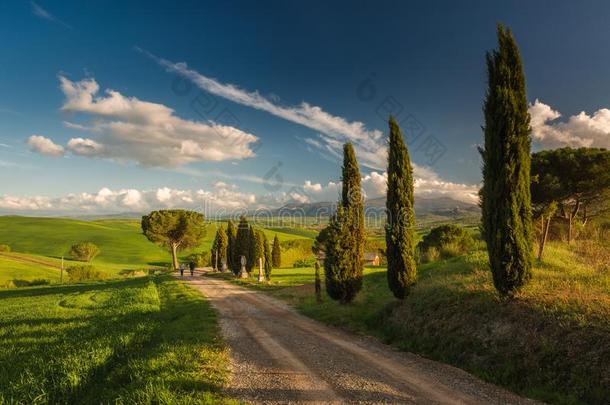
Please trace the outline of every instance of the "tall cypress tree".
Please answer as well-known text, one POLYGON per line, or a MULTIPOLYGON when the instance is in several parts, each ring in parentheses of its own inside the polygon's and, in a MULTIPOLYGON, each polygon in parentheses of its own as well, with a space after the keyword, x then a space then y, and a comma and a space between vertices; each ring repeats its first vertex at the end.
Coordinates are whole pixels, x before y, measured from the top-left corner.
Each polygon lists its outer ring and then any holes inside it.
POLYGON ((274 237, 272 249, 272 264, 274 268, 279 268, 281 265, 281 248, 279 239, 277 235, 277 233, 274 237))
POLYGON ((237 233, 235 225, 233 221, 229 220, 227 228, 227 266, 236 276, 239 272, 239 266, 236 262, 236 233, 237 233))
POLYGON ((247 269, 250 274, 254 268, 257 267, 260 250, 259 242, 257 233, 252 225, 249 228, 247 255, 247 269))
POLYGON ((223 259, 226 263, 228 245, 227 235, 222 224, 217 230, 215 239, 214 244, 214 253, 218 252, 218 255, 214 254, 212 258, 214 265, 214 267, 218 266, 218 269, 222 269, 222 265, 223 259))
POLYGON ((273 265, 272 253, 269 244, 269 242, 265 234, 261 231, 263 238, 263 245, 263 251, 265 279, 270 280, 271 275, 272 271, 273 265))
POLYGON ((360 290, 362 286, 362 280, 364 248, 364 204, 361 191, 361 178, 353 146, 348 142, 344 147, 344 159, 342 173, 342 195, 338 205, 336 214, 332 217, 327 230, 328 238, 325 243, 325 250, 326 256, 324 262, 327 293, 330 297, 343 303, 351 302, 360 290))
POLYGON ((530 177, 530 117, 528 111, 524 73, 520 53, 511 31, 503 26, 498 24, 497 33, 499 46, 497 50, 487 53, 488 88, 483 108, 485 117, 484 138, 484 148, 480 149, 483 162, 483 188, 479 191, 482 211, 482 234, 487 243, 488 254, 495 287, 501 295, 511 295, 531 278, 532 256, 532 239, 530 177))
MULTIPOLYGON (((250 237, 250 228, 247 221, 246 217, 242 215, 239 222, 236 237, 234 262, 235 268, 234 273, 239 275, 241 268, 241 256, 245 256, 247 260, 249 255, 250 237)), ((248 270, 248 264, 246 264, 246 270, 248 270)))
POLYGON ((386 204, 387 212, 386 235, 387 257, 388 264, 387 269, 388 284, 395 297, 403 300, 409 291, 409 287, 415 283, 417 274, 414 253, 415 245, 413 235, 415 224, 412 168, 408 151, 400 129, 394 118, 390 116, 389 123, 389 139, 387 195, 386 204))

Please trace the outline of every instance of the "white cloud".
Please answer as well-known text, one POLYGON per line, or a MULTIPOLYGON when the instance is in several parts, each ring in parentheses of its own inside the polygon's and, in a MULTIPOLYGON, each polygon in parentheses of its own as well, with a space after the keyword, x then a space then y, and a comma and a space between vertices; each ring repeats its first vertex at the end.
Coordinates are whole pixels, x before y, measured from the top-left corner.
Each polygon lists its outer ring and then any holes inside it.
POLYGON ((91 139, 73 138, 69 140, 67 145, 67 149, 73 153, 78 155, 87 156, 96 156, 101 155, 104 151, 104 146, 97 142, 91 139))
POLYGON ((610 110, 605 108, 600 109, 590 115, 583 111, 576 115, 571 116, 566 122, 559 122, 555 121, 562 116, 558 111, 554 110, 548 105, 536 99, 534 104, 530 104, 529 109, 531 117, 532 135, 543 147, 554 148, 566 146, 575 147, 595 147, 610 148, 610 110))
MULTIPOLYGON (((246 106, 267 112, 273 115, 304 126, 317 131, 324 135, 321 139, 330 145, 340 145, 348 141, 353 142, 359 153, 359 157, 366 166, 373 168, 380 168, 379 163, 383 163, 385 155, 385 148, 383 144, 383 133, 378 130, 367 129, 364 123, 356 121, 349 121, 345 118, 329 114, 320 107, 304 102, 295 106, 281 106, 274 101, 261 95, 258 91, 250 92, 235 85, 222 83, 212 78, 203 75, 188 67, 186 63, 175 63, 155 56, 146 51, 139 49, 144 53, 171 72, 176 73, 190 80, 200 88, 208 92, 246 106)), ((320 146, 320 141, 309 138, 305 141, 314 146, 320 146)))
POLYGON ((255 156, 251 146, 259 139, 255 136, 230 126, 182 119, 174 114, 172 109, 164 105, 140 100, 134 97, 127 97, 114 90, 107 90, 104 96, 98 95, 100 87, 92 77, 74 82, 60 75, 60 87, 66 98, 61 111, 87 114, 93 118, 90 126, 67 122, 63 123, 70 128, 89 131, 94 138, 72 138, 66 147, 74 154, 91 157, 109 158, 121 162, 134 161, 144 166, 173 167, 200 161, 219 161, 248 158, 255 156))
MULTIPOLYGON (((423 169, 422 171, 426 178, 416 178, 414 181, 414 192, 416 197, 427 197, 429 198, 446 196, 457 200, 477 204, 479 186, 442 181, 435 173, 423 169)), ((324 185, 307 180, 303 185, 299 198, 294 198, 294 200, 302 202, 312 202, 319 201, 334 202, 339 198, 341 191, 341 182, 335 182, 331 181, 324 185)), ((371 199, 385 196, 387 188, 387 173, 373 171, 369 174, 365 175, 361 178, 361 185, 365 198, 371 199)))
POLYGON ((40 135, 31 135, 27 140, 27 144, 32 151, 38 153, 50 156, 63 156, 64 152, 64 148, 60 145, 56 144, 50 139, 40 135))
MULTIPOLYGON (((242 89, 235 85, 222 83, 215 79, 206 76, 188 67, 186 63, 175 63, 151 54, 146 51, 139 49, 169 71, 180 75, 191 81, 203 90, 243 105, 267 112, 273 115, 320 132, 318 138, 304 138, 305 143, 333 156, 337 159, 341 158, 343 144, 348 141, 354 144, 359 161, 362 165, 375 170, 365 177, 366 181, 371 183, 370 193, 378 194, 381 189, 381 182, 379 172, 384 171, 387 163, 387 150, 385 136, 381 131, 374 129, 369 129, 361 122, 355 121, 351 122, 344 118, 329 114, 320 107, 311 105, 305 102, 295 106, 282 106, 273 100, 264 97, 257 91, 249 91, 242 89)), ((438 194, 453 194, 459 199, 466 199, 472 202, 472 191, 477 189, 477 185, 467 185, 443 181, 439 177, 432 169, 413 164, 415 180, 422 185, 420 190, 432 193, 436 184, 438 194)))
POLYGON ((266 205, 259 202, 255 194, 238 191, 233 185, 216 183, 211 190, 182 190, 165 187, 148 190, 127 189, 113 190, 105 187, 94 193, 80 193, 70 194, 60 197, 33 196, 29 197, 9 196, 0 196, 0 210, 5 212, 55 213, 104 213, 143 212, 155 209, 172 208, 182 208, 202 211, 209 215, 213 214, 219 210, 239 209, 243 210, 263 207, 266 205))

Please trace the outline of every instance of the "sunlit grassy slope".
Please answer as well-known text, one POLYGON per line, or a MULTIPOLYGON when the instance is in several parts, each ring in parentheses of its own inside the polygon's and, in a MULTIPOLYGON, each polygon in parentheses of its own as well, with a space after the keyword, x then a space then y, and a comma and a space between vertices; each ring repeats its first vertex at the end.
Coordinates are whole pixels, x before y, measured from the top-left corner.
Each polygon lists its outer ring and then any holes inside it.
POLYGON ((59 275, 60 273, 58 269, 46 264, 43 260, 39 263, 35 263, 23 260, 21 255, 8 255, 0 254, 0 287, 4 286, 10 280, 18 280, 12 284, 18 285, 20 281, 30 281, 36 279, 43 279, 51 281, 59 280, 59 275))
POLYGON ((228 356, 221 342, 215 313, 199 293, 166 276, 155 278, 142 278, 81 285, 26 288, 0 291, 0 403, 140 403, 203 403, 216 404, 230 401, 219 393, 227 377, 228 356))
POLYGON ((260 285, 253 279, 238 282, 252 286, 289 301, 301 312, 316 319, 361 333, 374 335, 400 348, 458 366, 494 383, 500 384, 528 396, 558 404, 606 404, 610 393, 610 273, 584 264, 580 256, 563 244, 549 243, 545 263, 535 265, 533 280, 513 300, 501 300, 494 289, 484 250, 479 250, 465 256, 418 266, 419 281, 402 304, 396 301, 388 290, 385 269, 366 269, 363 290, 352 304, 342 306, 326 297, 321 305, 315 302, 313 286, 313 269, 288 269, 275 271, 270 285, 260 285))
MULTIPOLYGON (((69 258, 68 252, 74 243, 85 241, 94 242, 101 250, 100 255, 95 259, 94 264, 104 267, 111 273, 116 273, 125 268, 133 268, 168 264, 170 260, 169 253, 164 249, 148 241, 141 231, 139 219, 118 219, 87 221, 74 219, 6 216, 0 216, 0 244, 8 244, 14 252, 38 255, 58 259, 63 255, 69 258)), ((201 245, 197 248, 180 253, 183 258, 194 251, 209 251, 219 222, 209 222, 206 226, 206 233, 201 245)), ((281 241, 308 238, 296 229, 289 232, 284 229, 264 229, 269 239, 277 234, 281 241)))

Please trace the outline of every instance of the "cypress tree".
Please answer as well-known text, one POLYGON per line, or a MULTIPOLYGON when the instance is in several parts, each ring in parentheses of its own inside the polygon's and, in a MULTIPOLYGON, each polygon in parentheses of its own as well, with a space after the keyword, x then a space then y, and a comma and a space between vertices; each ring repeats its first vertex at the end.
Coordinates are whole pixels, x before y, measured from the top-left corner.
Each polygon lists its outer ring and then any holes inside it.
POLYGON ((417 274, 414 253, 415 245, 413 235, 415 224, 412 168, 408 151, 404 141, 402 133, 394 118, 390 116, 389 123, 390 132, 389 139, 387 198, 386 203, 387 212, 386 235, 387 257, 388 264, 387 269, 387 276, 389 287, 397 299, 404 299, 409 291, 409 287, 415 283, 417 274))
POLYGON ((263 240, 263 258, 265 278, 268 280, 270 280, 272 270, 273 266, 272 259, 272 255, 268 240, 265 234, 261 232, 263 240))
POLYGON ((235 224, 229 219, 227 229, 227 265, 230 271, 232 271, 236 276, 239 272, 238 265, 236 261, 236 231, 235 224))
POLYGON ((281 248, 279 239, 277 235, 277 233, 274 237, 272 249, 272 267, 277 268, 281 267, 281 248))
POLYGON ((362 287, 362 279, 364 252, 364 204, 361 191, 361 179, 358 165, 353 147, 349 142, 344 147, 344 159, 342 171, 342 195, 338 205, 337 212, 332 217, 328 227, 328 238, 326 242, 326 256, 324 262, 327 292, 330 297, 343 303, 348 303, 353 300, 362 287))
POLYGON ((249 229, 248 239, 247 260, 247 269, 250 274, 254 268, 258 266, 258 259, 260 256, 261 245, 260 244, 258 232, 255 231, 253 226, 250 226, 249 229))
POLYGON ((228 238, 223 226, 221 225, 217 230, 215 239, 214 244, 214 253, 218 252, 218 255, 213 255, 212 259, 215 267, 217 266, 222 270, 222 263, 224 259, 226 263, 228 244, 228 238), (217 258, 217 263, 215 262, 217 258))
POLYGON ((497 50, 487 53, 488 87, 483 109, 485 118, 484 135, 484 148, 480 149, 483 162, 483 186, 480 192, 480 200, 482 211, 482 234, 487 243, 488 254, 495 287, 501 295, 511 295, 531 278, 532 256, 532 236, 530 182, 530 122, 526 94, 525 79, 519 50, 511 31, 503 26, 498 24, 497 33, 499 46, 497 50))
MULTIPOLYGON (((234 273, 238 276, 241 270, 241 256, 245 256, 247 260, 249 255, 250 237, 250 228, 248 224, 247 220, 245 216, 241 216, 237 231, 236 237, 234 263, 235 268, 234 273)), ((246 270, 248 270, 248 264, 246 264, 246 270)))

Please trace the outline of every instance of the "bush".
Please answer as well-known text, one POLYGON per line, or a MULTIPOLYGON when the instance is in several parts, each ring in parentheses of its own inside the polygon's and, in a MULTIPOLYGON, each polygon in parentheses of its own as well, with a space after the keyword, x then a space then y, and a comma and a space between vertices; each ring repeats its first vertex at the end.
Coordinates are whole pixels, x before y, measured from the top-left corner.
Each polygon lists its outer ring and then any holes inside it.
POLYGON ((450 224, 436 227, 431 230, 429 234, 425 235, 417 247, 419 258, 421 262, 427 262, 437 260, 440 258, 445 259, 461 255, 472 249, 474 245, 474 239, 465 229, 456 225, 450 224))
POLYGON ((11 247, 8 245, 4 244, 0 244, 0 252, 8 253, 11 252, 11 247))
POLYGON ((190 265, 191 261, 193 264, 194 262, 196 267, 200 267, 211 266, 212 264, 212 257, 210 251, 205 251, 207 252, 198 253, 194 253, 188 256, 187 261, 190 265))
POLYGON ((50 280, 46 279, 35 279, 28 281, 28 286, 36 286, 49 285, 51 284, 50 280))
POLYGON ((314 258, 307 258, 305 259, 298 259, 294 261, 293 266, 295 268, 312 267, 315 265, 316 259, 314 258))
POLYGON ((70 282, 78 282, 96 280, 103 280, 109 278, 108 274, 102 271, 98 270, 93 266, 89 265, 75 265, 67 268, 66 271, 68 273, 70 282))
POLYGON ((71 247, 70 254, 76 260, 89 262, 95 258, 100 252, 100 249, 94 244, 90 242, 82 242, 75 244, 71 247))

